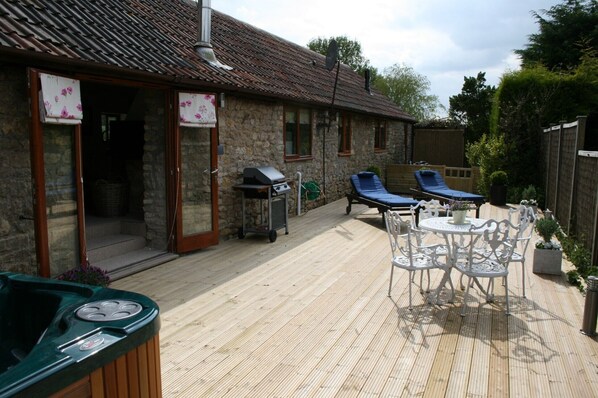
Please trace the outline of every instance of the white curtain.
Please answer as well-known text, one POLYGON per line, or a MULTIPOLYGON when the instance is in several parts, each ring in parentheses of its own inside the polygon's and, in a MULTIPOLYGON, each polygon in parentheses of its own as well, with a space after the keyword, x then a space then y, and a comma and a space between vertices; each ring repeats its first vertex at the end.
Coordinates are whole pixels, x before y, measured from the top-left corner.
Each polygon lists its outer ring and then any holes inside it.
POLYGON ((62 124, 80 124, 82 120, 83 116, 81 101, 80 82, 77 80, 48 74, 40 73, 41 86, 40 105, 40 118, 43 123, 62 124))
POLYGON ((180 126, 203 128, 211 128, 216 126, 216 96, 213 94, 189 93, 179 93, 179 122, 180 126))

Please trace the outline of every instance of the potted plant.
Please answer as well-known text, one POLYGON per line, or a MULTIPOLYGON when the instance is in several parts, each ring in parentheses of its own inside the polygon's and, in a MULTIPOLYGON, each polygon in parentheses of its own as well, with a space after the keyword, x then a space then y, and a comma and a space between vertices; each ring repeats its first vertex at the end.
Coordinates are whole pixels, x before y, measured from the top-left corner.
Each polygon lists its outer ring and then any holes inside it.
POLYGON ((381 177, 381 169, 378 167, 374 165, 370 166, 365 170, 367 171, 375 173, 380 179, 381 177))
POLYGON ((533 185, 529 185, 528 187, 523 189, 521 194, 521 198, 520 205, 531 207, 534 209, 534 213, 537 213, 538 202, 537 201, 537 195, 535 187, 533 185))
POLYGON ((56 279, 65 281, 97 286, 106 287, 110 284, 110 278, 106 271, 98 267, 92 266, 87 262, 77 267, 69 270, 57 276, 56 279))
POLYGON ((466 221, 466 217, 468 210, 472 209, 472 202, 468 201, 458 200, 451 200, 449 203, 449 209, 452 214, 452 220, 454 224, 464 224, 466 221))
POLYGON ((561 274, 562 253, 561 246, 558 242, 553 240, 554 235, 561 229, 558 223, 553 217, 544 217, 536 221, 535 228, 536 232, 542 237, 537 241, 535 245, 533 265, 533 273, 539 273, 557 275, 561 274))
POLYGON ((506 172, 501 170, 497 170, 490 175, 490 204, 498 206, 503 206, 506 204, 507 190, 507 184, 508 180, 506 172))

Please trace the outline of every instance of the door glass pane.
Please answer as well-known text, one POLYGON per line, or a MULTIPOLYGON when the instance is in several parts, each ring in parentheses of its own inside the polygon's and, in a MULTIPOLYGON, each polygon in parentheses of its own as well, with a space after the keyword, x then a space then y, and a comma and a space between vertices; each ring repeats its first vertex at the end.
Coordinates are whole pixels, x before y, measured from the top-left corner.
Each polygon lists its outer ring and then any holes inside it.
POLYGON ((183 235, 187 236, 212 231, 212 202, 211 181, 212 177, 210 143, 210 128, 195 128, 181 127, 180 131, 181 137, 181 162, 182 168, 181 173, 182 217, 183 235))
POLYGON ((55 276, 79 265, 79 252, 77 210, 77 201, 75 163, 74 126, 59 125, 44 125, 44 148, 46 205, 51 276, 55 276))

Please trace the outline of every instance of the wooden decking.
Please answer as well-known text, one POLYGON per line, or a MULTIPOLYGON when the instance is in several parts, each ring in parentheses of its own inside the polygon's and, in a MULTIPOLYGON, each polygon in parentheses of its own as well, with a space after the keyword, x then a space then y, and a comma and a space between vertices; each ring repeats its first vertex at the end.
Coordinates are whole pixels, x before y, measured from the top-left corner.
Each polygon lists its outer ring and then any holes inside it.
MULTIPOLYGON (((379 213, 364 206, 354 206, 351 214, 346 216, 344 199, 290 219, 290 235, 281 231, 275 244, 263 236, 249 235, 243 240, 236 239, 114 282, 112 288, 136 291, 151 297, 160 305, 162 325, 160 333, 163 396, 168 397, 348 397, 352 396, 501 397, 598 397, 598 345, 595 339, 580 333, 585 298, 561 276, 534 275, 531 271, 532 245, 526 266, 527 298, 521 298, 521 267, 516 263, 509 277, 511 316, 504 315, 504 288, 496 287, 497 301, 489 304, 472 288, 477 302, 472 302, 465 318, 458 315, 464 294, 458 289, 455 304, 428 305, 419 293, 414 294, 414 311, 407 310, 407 273, 397 271, 391 299, 387 296, 390 265, 390 247, 379 213)), ((506 217, 506 208, 482 205, 481 217, 506 217)), ((432 274, 432 287, 440 281, 441 270, 432 274)), ((453 273, 457 285, 459 273, 453 273)))

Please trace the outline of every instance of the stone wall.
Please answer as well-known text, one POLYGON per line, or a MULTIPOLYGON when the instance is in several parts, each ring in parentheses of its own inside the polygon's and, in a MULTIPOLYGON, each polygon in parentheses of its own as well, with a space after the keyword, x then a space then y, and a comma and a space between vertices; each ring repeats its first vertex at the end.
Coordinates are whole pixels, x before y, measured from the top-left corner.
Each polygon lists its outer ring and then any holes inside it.
POLYGON ((143 204, 144 216, 147 227, 146 241, 149 247, 159 250, 165 250, 168 242, 167 223, 166 196, 165 155, 166 141, 165 134, 166 128, 164 95, 161 90, 144 90, 145 108, 145 122, 143 166, 144 192, 143 204))
MULTIPOLYGON (((219 156, 218 163, 220 236, 225 239, 236 235, 241 219, 241 196, 232 187, 241 182, 244 167, 270 165, 281 171, 291 183, 292 191, 289 196, 290 216, 297 214, 298 173, 302 174, 303 182, 316 181, 324 192, 314 201, 302 201, 302 214, 308 210, 343 197, 350 189, 348 176, 370 166, 380 167, 384 179, 386 165, 406 162, 403 138, 411 136, 402 122, 389 122, 387 129, 387 151, 374 151, 374 133, 375 119, 360 115, 352 114, 352 155, 338 156, 337 125, 334 121, 327 127, 326 120, 328 111, 312 109, 313 137, 311 159, 285 162, 283 140, 283 120, 284 106, 282 102, 243 98, 230 95, 226 99, 226 107, 219 109, 219 142, 224 145, 224 154, 219 156)), ((30 128, 26 68, 0 64, 0 89, 3 94, 0 103, 0 269, 31 274, 37 273, 33 216, 32 183, 30 164, 29 133, 30 128)), ((143 210, 147 228, 147 240, 150 247, 162 250, 167 247, 169 231, 167 227, 165 154, 166 150, 166 112, 163 90, 144 89, 141 96, 144 100, 145 139, 143 161, 143 210)))
POLYGON ((290 216, 297 215, 298 172, 302 173, 302 182, 316 181, 324 192, 316 201, 302 201, 302 213, 310 209, 341 198, 350 190, 349 176, 370 166, 376 166, 381 169, 383 179, 386 164, 406 163, 404 141, 405 124, 401 122, 389 122, 387 129, 387 151, 374 151, 374 135, 375 119, 355 114, 352 115, 352 154, 348 156, 338 156, 337 124, 333 121, 329 130, 325 122, 327 112, 320 110, 312 110, 313 135, 312 142, 312 159, 284 162, 283 121, 284 108, 283 103, 260 101, 228 96, 225 108, 219 109, 219 131, 220 143, 224 145, 224 154, 219 156, 220 212, 220 225, 221 237, 225 238, 235 235, 241 223, 241 195, 232 188, 235 184, 241 183, 244 167, 269 165, 279 170, 291 182, 292 191, 289 195, 290 216))
POLYGON ((29 134, 28 94, 26 68, 0 64, 0 138, 0 270, 31 274, 37 273, 33 216, 31 171, 30 167, 29 134))

